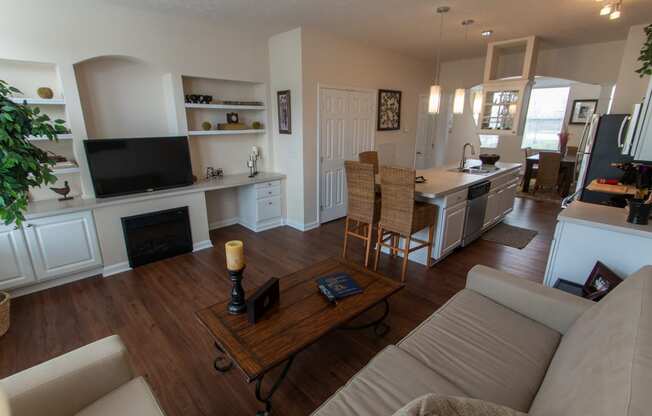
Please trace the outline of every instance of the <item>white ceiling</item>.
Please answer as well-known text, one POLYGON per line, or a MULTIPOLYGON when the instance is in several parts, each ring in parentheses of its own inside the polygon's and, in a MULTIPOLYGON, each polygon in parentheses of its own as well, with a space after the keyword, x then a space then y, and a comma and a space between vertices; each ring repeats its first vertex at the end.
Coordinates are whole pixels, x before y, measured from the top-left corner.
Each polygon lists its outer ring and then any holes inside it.
POLYGON ((108 3, 208 18, 219 24, 237 25, 244 28, 251 27, 270 35, 301 26, 311 26, 321 30, 396 51, 422 59, 433 60, 439 32, 435 7, 443 5, 451 6, 451 11, 445 16, 442 60, 450 60, 484 55, 485 45, 480 35, 480 30, 493 29, 493 40, 502 40, 535 34, 543 38, 546 45, 555 47, 625 39, 629 26, 652 22, 652 0, 623 0, 622 17, 613 21, 598 14, 603 3, 595 0, 328 0, 102 0, 108 3), (469 29, 467 39, 460 22, 465 19, 474 19, 476 23, 469 29))

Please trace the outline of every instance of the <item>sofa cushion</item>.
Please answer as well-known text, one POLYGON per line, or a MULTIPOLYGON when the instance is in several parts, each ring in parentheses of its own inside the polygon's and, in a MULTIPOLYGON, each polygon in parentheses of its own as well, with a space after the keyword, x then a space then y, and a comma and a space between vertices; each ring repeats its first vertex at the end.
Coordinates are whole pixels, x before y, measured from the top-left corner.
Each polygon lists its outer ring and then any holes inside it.
POLYGON ((4 391, 0 385, 0 416, 10 416, 11 412, 10 414, 9 400, 7 395, 4 391))
POLYGON ((397 411, 393 416, 527 416, 526 414, 504 406, 481 400, 463 397, 440 396, 433 394, 427 394, 416 399, 406 405, 397 411))
POLYGON ((415 398, 431 392, 443 395, 465 396, 464 392, 428 368, 406 353, 393 346, 388 346, 378 354, 344 386, 338 390, 335 394, 312 414, 322 416, 368 416, 390 415, 397 410, 415 398))
POLYGON ((138 377, 121 386, 85 408, 76 415, 79 416, 113 416, 117 415, 124 416, 164 416, 163 412, 159 406, 149 387, 146 382, 142 377, 138 377))
POLYGON ((583 313, 564 336, 530 411, 533 416, 572 415, 613 416, 648 415, 652 413, 652 266, 648 266, 628 278, 592 308, 583 313))
POLYGON ((466 392, 468 396, 497 403, 523 412, 527 412, 538 390, 561 337, 559 333, 547 327, 504 307, 472 290, 463 289, 397 345, 408 353, 466 392))

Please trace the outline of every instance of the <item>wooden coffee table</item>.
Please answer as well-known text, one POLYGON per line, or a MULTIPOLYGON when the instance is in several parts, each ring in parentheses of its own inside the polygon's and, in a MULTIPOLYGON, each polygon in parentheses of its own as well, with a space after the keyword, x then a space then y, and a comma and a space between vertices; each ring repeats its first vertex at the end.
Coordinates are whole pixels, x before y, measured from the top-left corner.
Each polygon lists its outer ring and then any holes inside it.
POLYGON ((246 315, 230 315, 227 311, 228 299, 197 312, 198 317, 215 339, 218 356, 213 365, 218 372, 228 372, 234 364, 240 368, 249 383, 256 381, 256 399, 265 405, 265 410, 256 414, 267 415, 271 410, 271 398, 288 372, 295 356, 334 329, 360 329, 372 327, 380 337, 390 328, 383 322, 389 312, 388 297, 403 288, 402 284, 339 258, 331 258, 280 279, 280 301, 278 306, 271 310, 257 324, 250 324, 246 315), (333 272, 344 272, 350 274, 363 289, 363 293, 344 299, 335 304, 330 304, 318 290, 315 280, 319 277, 333 272), (348 322, 381 302, 385 305, 382 316, 368 323, 355 326, 346 326, 348 322), (262 381, 266 373, 282 363, 286 365, 265 396, 261 391, 262 381))

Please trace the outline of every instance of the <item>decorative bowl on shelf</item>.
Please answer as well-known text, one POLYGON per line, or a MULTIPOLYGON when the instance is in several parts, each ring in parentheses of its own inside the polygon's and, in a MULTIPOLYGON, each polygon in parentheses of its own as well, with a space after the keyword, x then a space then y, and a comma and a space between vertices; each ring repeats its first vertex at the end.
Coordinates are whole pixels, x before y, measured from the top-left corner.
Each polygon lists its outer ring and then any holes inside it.
POLYGON ((202 129, 206 131, 211 130, 212 126, 212 124, 210 122, 206 121, 204 121, 201 126, 202 126, 202 129))
POLYGON ((51 88, 47 87, 41 87, 37 89, 37 94, 40 98, 45 99, 52 99, 54 95, 53 91, 51 88))
POLYGON ((496 154, 480 154, 479 157, 483 165, 495 165, 496 162, 500 159, 500 155, 496 154))

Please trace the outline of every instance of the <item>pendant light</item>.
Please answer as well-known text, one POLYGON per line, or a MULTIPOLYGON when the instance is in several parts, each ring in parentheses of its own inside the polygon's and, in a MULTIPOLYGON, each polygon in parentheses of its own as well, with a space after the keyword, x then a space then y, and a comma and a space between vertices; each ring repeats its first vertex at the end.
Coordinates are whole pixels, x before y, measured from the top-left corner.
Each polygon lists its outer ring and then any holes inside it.
POLYGON ((432 114, 438 114, 440 110, 442 92, 439 83, 441 48, 443 37, 443 26, 444 14, 450 11, 450 7, 444 6, 436 8, 436 12, 440 15, 440 30, 436 64, 435 69, 435 83, 430 88, 430 95, 429 99, 428 112, 432 114))
MULTIPOLYGON (((455 90, 453 106, 453 114, 463 114, 464 110, 466 90, 462 88, 459 88, 455 90)), ((465 41, 468 41, 468 32, 469 26, 473 24, 475 20, 467 19, 461 22, 462 25, 465 29, 465 41)))

